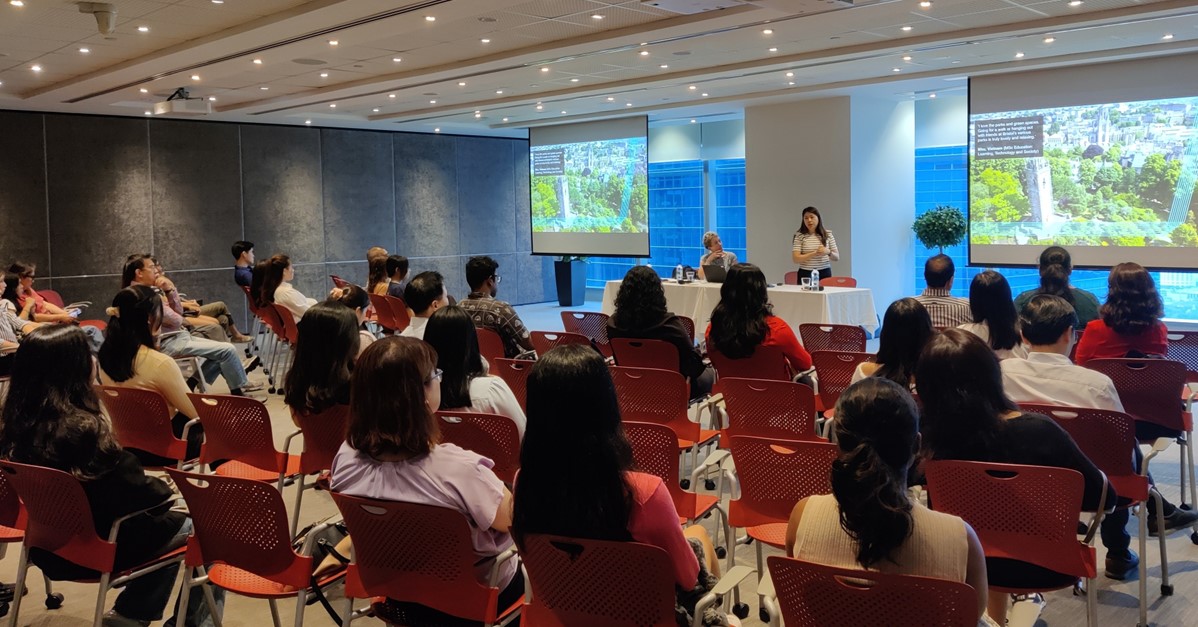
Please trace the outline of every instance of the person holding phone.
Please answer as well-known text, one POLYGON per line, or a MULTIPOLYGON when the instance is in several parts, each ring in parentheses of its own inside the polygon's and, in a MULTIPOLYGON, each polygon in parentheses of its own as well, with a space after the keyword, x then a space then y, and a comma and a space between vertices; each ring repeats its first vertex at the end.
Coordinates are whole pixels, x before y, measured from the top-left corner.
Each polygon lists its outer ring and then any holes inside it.
POLYGON ((839 260, 839 253, 835 239, 832 233, 824 228, 819 210, 812 206, 807 206, 802 213, 802 225, 792 238, 792 261, 798 265, 801 277, 808 275, 813 271, 818 271, 820 280, 831 277, 830 262, 839 260))

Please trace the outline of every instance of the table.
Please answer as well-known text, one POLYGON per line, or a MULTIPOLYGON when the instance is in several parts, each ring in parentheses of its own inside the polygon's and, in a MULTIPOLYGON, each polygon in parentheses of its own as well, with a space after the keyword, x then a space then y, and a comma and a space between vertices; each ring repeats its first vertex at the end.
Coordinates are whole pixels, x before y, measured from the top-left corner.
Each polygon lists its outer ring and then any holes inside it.
MULTIPOLYGON (((872 335, 877 328, 878 322, 871 291, 866 288, 847 288, 827 287, 822 291, 805 291, 797 285, 779 285, 768 289, 770 301, 773 305, 773 313, 788 323, 798 336, 799 323, 825 323, 861 326, 872 335)), ((720 284, 697 281, 687 284, 680 284, 670 278, 662 283, 667 301, 667 309, 674 313, 692 318, 696 325, 696 336, 702 337, 710 320, 711 313, 720 300, 720 284)), ((601 311, 610 315, 615 311, 615 298, 622 281, 614 280, 606 283, 603 296, 601 311)))

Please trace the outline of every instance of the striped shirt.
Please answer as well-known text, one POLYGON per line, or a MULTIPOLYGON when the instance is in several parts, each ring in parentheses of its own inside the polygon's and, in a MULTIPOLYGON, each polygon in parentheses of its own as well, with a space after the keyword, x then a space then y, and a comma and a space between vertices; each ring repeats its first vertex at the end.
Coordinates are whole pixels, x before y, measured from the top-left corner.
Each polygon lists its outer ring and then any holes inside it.
POLYGON ((953 297, 947 288, 925 288, 921 295, 916 297, 929 313, 933 326, 939 328, 956 327, 973 321, 968 299, 953 297))
MULTIPOLYGON (((827 235, 827 242, 826 246, 828 250, 827 254, 816 255, 799 262, 799 269, 808 271, 829 268, 831 261, 839 260, 839 251, 833 234, 829 231, 827 235)), ((792 241, 792 252, 803 254, 812 253, 824 244, 817 234, 796 232, 792 241)))

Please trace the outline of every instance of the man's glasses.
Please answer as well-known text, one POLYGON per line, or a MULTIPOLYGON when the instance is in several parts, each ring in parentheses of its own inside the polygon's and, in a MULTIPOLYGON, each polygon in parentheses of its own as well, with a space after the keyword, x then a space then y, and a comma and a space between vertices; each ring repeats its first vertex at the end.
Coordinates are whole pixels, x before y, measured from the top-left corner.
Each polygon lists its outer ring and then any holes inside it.
POLYGON ((494 278, 496 284, 500 284, 502 277, 496 274, 491 276, 494 278))
POLYGON ((443 370, 439 368, 435 368, 425 380, 425 383, 428 384, 435 382, 439 382, 443 376, 443 370))

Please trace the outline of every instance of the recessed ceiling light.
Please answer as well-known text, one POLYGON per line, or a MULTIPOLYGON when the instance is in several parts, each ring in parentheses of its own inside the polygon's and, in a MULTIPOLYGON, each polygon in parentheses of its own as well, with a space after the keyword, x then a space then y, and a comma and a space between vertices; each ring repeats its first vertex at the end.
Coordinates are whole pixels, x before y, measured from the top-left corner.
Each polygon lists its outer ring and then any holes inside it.
POLYGON ((611 102, 615 100, 615 98, 610 96, 608 96, 607 98, 606 96, 606 101, 611 102))
POLYGON ((85 47, 81 47, 80 49, 79 47, 79 52, 83 54, 86 54, 90 53, 90 49, 85 47))
POLYGON ((269 87, 267 86, 262 86, 261 85, 260 90, 265 91, 269 90, 269 87))
POLYGON ((306 120, 305 120, 304 124, 309 125, 313 122, 309 119, 308 119, 306 120))
POLYGON ((148 89, 144 88, 140 88, 139 91, 139 92, 144 94, 147 93, 148 93, 148 89))
POLYGON ((396 94, 392 93, 387 96, 392 99, 396 98, 396 94))
POLYGON ((580 81, 581 80, 577 78, 573 78, 569 81, 572 82, 576 83, 580 81))
POLYGON ((15 7, 22 7, 25 5, 24 4, 23 0, 10 0, 9 4, 15 7))
POLYGON ((331 108, 336 108, 337 106, 337 104, 336 103, 332 103, 328 106, 331 108))
POLYGON ((892 68, 892 72, 901 72, 901 68, 895 67, 896 68, 892 68))
POLYGON ((703 97, 708 97, 709 94, 705 92, 700 95, 703 97))
POLYGON ((438 102, 434 99, 429 101, 430 104, 435 104, 438 102))
POLYGON ((214 4, 223 4, 224 2, 224 0, 212 0, 210 1, 214 4))
POLYGON ((150 28, 148 26, 142 25, 144 26, 138 26, 137 29, 139 32, 146 33, 144 32, 149 32, 150 28))
POLYGON ((475 118, 478 119, 482 117, 482 115, 480 112, 476 112, 474 115, 475 118))
POLYGON ((630 103, 626 103, 625 107, 632 107, 633 105, 633 104, 629 102, 630 103))
POLYGON ((911 61, 912 59, 912 57, 908 55, 907 56, 903 56, 902 59, 904 61, 911 61))
POLYGON ((1164 40, 1170 40, 1174 38, 1173 34, 1166 34, 1161 38, 1164 40))
POLYGON ((197 81, 201 80, 201 77, 199 75, 194 74, 190 77, 192 81, 197 81))
POLYGON ((1014 55, 1015 57, 1016 58, 1022 58, 1026 55, 1022 52, 1018 52, 1014 55))
POLYGON ((604 19, 605 16, 601 14, 595 14, 591 15, 591 18, 595 20, 600 20, 604 19))
POLYGON ((788 79, 789 78, 794 76, 794 72, 786 72, 785 75, 788 79))
POLYGON ((491 43, 491 39, 487 38, 484 38, 480 39, 480 42, 484 44, 488 44, 491 43))
POLYGON ((693 124, 697 123, 697 120, 695 119, 690 119, 689 123, 693 124))
POLYGON ((433 22, 436 21, 436 17, 431 15, 427 15, 424 19, 429 22, 433 22))
POLYGON ((1049 44, 1055 42, 1055 37, 1050 36, 1043 39, 1044 43, 1049 44))
POLYGON ((790 86, 794 86, 795 84, 795 82, 793 81, 789 81, 788 84, 790 86))
POLYGON ((1072 0, 1067 4, 1071 7, 1075 7, 1079 6, 1083 4, 1083 0, 1072 0))
POLYGON ((560 113, 564 115, 568 113, 567 112, 566 110, 562 110, 560 113))
POLYGON ((373 107, 372 112, 376 113, 380 112, 380 109, 378 108, 374 108, 373 107))
POLYGON ((534 108, 539 111, 543 110, 543 105, 539 104, 534 108))
POLYGON ((934 99, 937 97, 935 93, 931 93, 930 95, 929 93, 929 98, 934 99))
POLYGON ((771 53, 776 53, 778 50, 778 48, 774 47, 772 47, 767 50, 771 53))
POLYGON ((660 69, 668 69, 668 64, 662 64, 658 67, 660 67, 660 69))
POLYGON ((922 8, 931 8, 933 4, 934 3, 930 0, 923 0, 918 4, 922 8))
POLYGON ((901 27, 901 31, 908 32, 910 31, 914 28, 911 26, 905 26, 901 27))
POLYGON ((217 100, 216 97, 212 96, 210 96, 209 98, 208 96, 208 101, 213 101, 213 102, 217 100))
POLYGON ((772 35, 774 31, 771 29, 766 28, 761 32, 765 35, 772 35))
POLYGON ((458 86, 466 86, 466 82, 462 81, 460 81, 459 83, 458 81, 458 86))
POLYGON ((339 45, 339 41, 337 40, 329 40, 328 42, 330 46, 335 46, 339 45))
POLYGON ((496 92, 494 92, 498 95, 502 95, 504 93, 503 90, 496 90, 496 92))
POLYGON ((435 133, 440 133, 441 129, 438 127, 433 129, 435 133))
POLYGON ((698 87, 694 85, 690 85, 689 87, 688 85, 688 90, 696 90, 697 88, 698 87))
POLYGON ((509 118, 505 117, 501 120, 504 122, 508 122, 509 120, 509 118))
POLYGON ((539 70, 542 72, 546 72, 546 73, 550 71, 550 68, 548 67, 543 67, 539 70))
POLYGON ((320 78, 326 78, 330 75, 326 72, 323 72, 319 74, 320 78))
POLYGON ((263 60, 259 58, 255 58, 252 62, 256 65, 260 65, 263 64, 263 60))
POLYGON ((644 50, 640 52, 640 56, 647 56, 651 53, 648 52, 650 51, 644 50))
POLYGON ((143 115, 144 114, 146 116, 151 116, 153 112, 149 111, 144 111, 143 115))

